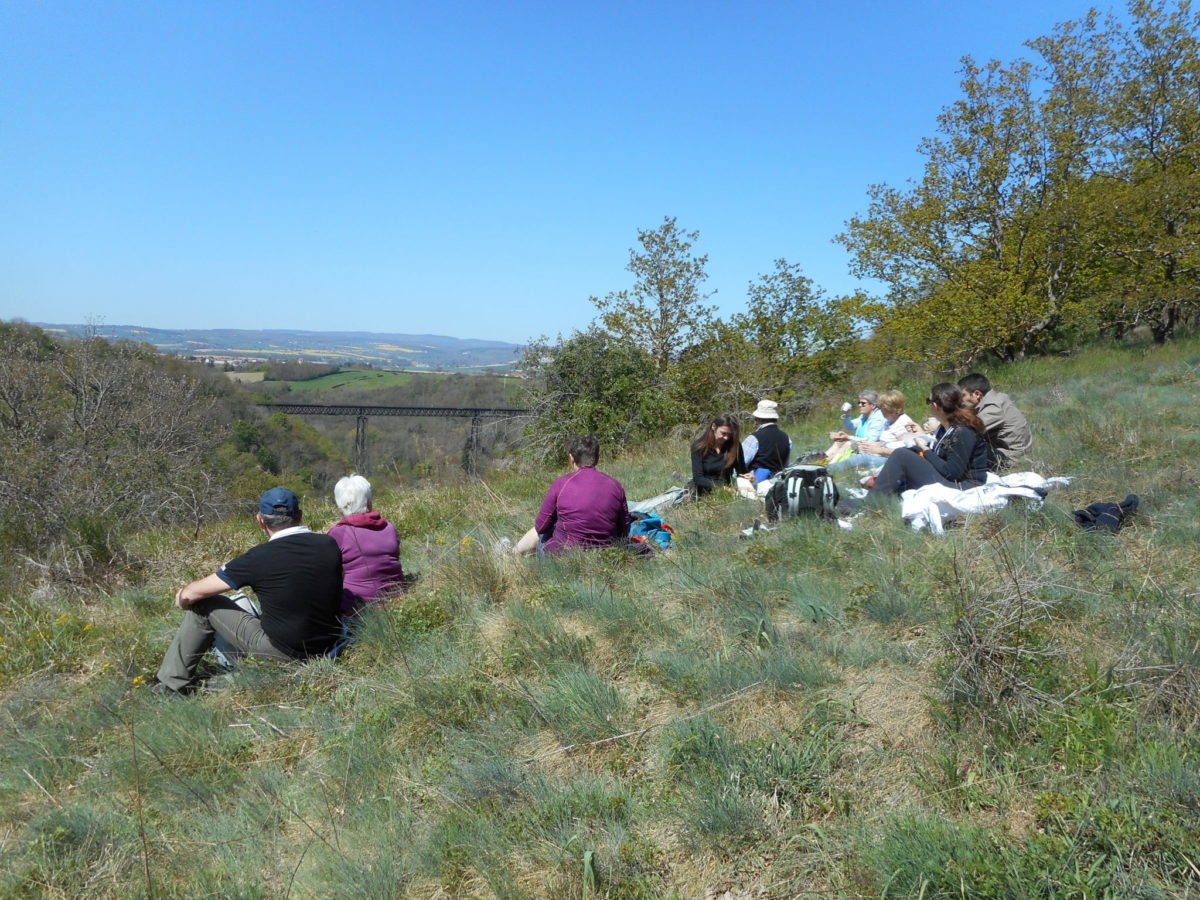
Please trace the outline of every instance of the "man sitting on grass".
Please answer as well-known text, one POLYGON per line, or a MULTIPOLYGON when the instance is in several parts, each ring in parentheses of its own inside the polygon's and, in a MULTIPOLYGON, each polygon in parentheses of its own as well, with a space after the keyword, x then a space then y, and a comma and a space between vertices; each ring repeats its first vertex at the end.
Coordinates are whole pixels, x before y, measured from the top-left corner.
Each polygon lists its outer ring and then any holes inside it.
POLYGON ((1014 461, 1026 455, 1032 447, 1032 430, 1026 418, 1017 408, 1008 395, 993 390, 987 377, 978 373, 972 373, 958 380, 957 385, 962 391, 962 405, 974 411, 986 428, 987 438, 994 451, 994 461, 990 467, 993 471, 1001 473, 1009 469, 1014 461))
POLYGON ((269 539, 222 566, 216 572, 180 588, 174 603, 186 613, 159 669, 153 691, 169 696, 188 694, 197 688, 196 667, 218 634, 232 647, 233 655, 289 661, 325 654, 342 634, 339 618, 343 577, 341 552, 333 537, 314 533, 301 524, 302 514, 296 494, 278 486, 262 494, 255 519, 269 539), (253 589, 262 608, 261 618, 242 608, 222 592, 247 586, 253 589))
POLYGON ((572 439, 568 451, 571 472, 555 480, 550 487, 532 529, 517 544, 515 552, 522 555, 532 553, 540 547, 543 552, 550 553, 569 548, 591 548, 625 542, 631 521, 624 489, 618 480, 598 471, 595 467, 599 460, 599 442, 591 435, 572 439))

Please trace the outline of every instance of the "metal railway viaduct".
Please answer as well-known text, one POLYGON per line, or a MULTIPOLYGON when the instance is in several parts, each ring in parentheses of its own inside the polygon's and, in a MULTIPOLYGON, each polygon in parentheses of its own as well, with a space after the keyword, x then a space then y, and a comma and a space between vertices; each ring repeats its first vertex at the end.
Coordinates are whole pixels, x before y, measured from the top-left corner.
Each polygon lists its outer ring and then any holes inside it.
POLYGON ((355 470, 364 475, 370 474, 367 441, 367 424, 371 416, 415 416, 449 418, 469 418, 471 422, 469 435, 463 449, 463 467, 471 476, 478 475, 480 436, 483 420, 487 418, 515 418, 531 414, 529 409, 490 407, 468 408, 448 407, 345 405, 273 403, 259 403, 259 407, 290 415, 313 416, 355 416, 356 422, 354 460, 355 470))

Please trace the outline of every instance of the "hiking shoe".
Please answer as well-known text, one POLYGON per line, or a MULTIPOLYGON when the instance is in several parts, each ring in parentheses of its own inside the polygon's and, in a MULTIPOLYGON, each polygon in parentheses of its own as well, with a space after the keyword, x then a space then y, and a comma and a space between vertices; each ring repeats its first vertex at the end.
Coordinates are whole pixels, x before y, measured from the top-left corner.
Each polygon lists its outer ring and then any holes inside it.
POLYGON ((157 698, 161 699, 170 700, 182 699, 193 693, 195 689, 191 687, 186 688, 182 691, 178 691, 159 681, 155 681, 150 690, 151 694, 157 698))
POLYGON ((214 675, 204 680, 203 685, 203 689, 207 692, 213 692, 227 690, 234 686, 233 676, 227 673, 214 675))

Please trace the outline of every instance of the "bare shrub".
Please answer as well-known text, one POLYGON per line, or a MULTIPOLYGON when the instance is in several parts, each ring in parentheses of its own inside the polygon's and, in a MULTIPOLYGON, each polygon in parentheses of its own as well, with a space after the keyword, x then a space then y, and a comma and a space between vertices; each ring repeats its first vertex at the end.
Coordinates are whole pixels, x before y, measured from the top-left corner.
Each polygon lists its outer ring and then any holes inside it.
POLYGON ((1057 702, 1048 674, 1050 661, 1062 655, 1049 636, 1046 626, 1054 617, 1058 602, 1047 588, 1053 583, 1040 545, 1024 543, 1015 548, 1000 533, 985 540, 968 559, 963 546, 955 546, 951 560, 953 582, 949 585, 954 603, 952 627, 944 634, 946 694, 955 708, 970 707, 985 717, 995 715, 1010 721, 1033 707, 1057 702))
POLYGON ((216 418, 213 391, 182 367, 163 360, 150 348, 125 342, 113 345, 97 337, 58 345, 35 327, 14 324, 0 326, 0 451, 7 463, 0 478, 0 535, 46 569, 71 579, 96 565, 111 563, 119 554, 120 535, 133 526, 153 521, 196 528, 224 502, 224 492, 214 484, 205 459, 225 434, 216 418))

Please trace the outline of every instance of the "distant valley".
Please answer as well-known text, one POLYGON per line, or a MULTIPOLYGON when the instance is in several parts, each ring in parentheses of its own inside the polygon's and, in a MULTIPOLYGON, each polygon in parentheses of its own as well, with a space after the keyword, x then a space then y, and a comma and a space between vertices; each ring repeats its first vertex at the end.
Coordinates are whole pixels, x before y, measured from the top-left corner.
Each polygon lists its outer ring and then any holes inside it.
POLYGON ((418 371, 507 371, 513 367, 523 346, 499 341, 454 338, 440 335, 357 332, 321 332, 281 329, 261 330, 220 329, 179 330, 159 329, 128 325, 97 325, 34 323, 51 333, 71 337, 82 337, 90 332, 111 340, 130 340, 150 344, 160 351, 187 357, 210 358, 218 362, 275 361, 300 359, 316 362, 369 364, 387 368, 406 368, 418 371))

